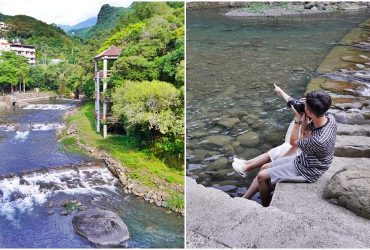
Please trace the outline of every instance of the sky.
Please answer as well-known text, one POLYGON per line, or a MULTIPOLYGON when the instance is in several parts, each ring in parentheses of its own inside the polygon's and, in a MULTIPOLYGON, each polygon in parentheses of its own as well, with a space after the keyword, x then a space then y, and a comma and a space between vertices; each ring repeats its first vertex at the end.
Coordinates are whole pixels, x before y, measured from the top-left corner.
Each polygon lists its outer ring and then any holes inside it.
POLYGON ((0 0, 0 13, 7 15, 17 15, 21 14, 30 16, 50 24, 52 23, 68 25, 74 25, 89 18, 96 16, 103 4, 110 4, 111 6, 122 7, 129 7, 133 1, 131 0, 0 0))

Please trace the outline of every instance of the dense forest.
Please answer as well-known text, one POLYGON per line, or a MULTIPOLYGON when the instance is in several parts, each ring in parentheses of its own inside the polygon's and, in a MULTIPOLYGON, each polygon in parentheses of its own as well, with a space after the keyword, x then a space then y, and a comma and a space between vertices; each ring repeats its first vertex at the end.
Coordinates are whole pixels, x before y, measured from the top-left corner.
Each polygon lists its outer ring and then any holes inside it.
POLYGON ((22 85, 28 90, 36 88, 43 90, 54 91, 60 95, 71 96, 77 96, 82 93, 91 99, 94 88, 94 70, 92 58, 112 45, 122 48, 122 53, 112 66, 113 74, 109 83, 113 100, 113 114, 123 122, 125 130, 138 137, 157 152, 164 155, 174 155, 182 161, 183 153, 184 79, 184 10, 183 3, 175 2, 135 2, 128 8, 120 8, 104 5, 98 15, 97 24, 84 31, 68 34, 54 24, 49 25, 28 16, 12 16, 0 15, 0 20, 10 25, 9 31, 1 31, 0 37, 5 37, 9 40, 18 39, 25 44, 35 46, 37 50, 36 59, 38 63, 34 66, 28 65, 24 59, 11 53, 3 53, 0 57, 0 87, 12 86, 12 89, 22 85), (56 64, 54 59, 59 59, 56 64))

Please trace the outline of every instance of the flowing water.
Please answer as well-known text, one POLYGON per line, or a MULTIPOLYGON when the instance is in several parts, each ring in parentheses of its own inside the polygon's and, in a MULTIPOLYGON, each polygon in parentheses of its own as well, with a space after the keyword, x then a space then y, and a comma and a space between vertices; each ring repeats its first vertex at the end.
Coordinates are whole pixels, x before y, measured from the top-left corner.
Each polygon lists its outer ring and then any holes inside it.
POLYGON ((187 175, 196 179, 198 183, 220 189, 234 196, 242 195, 256 174, 256 170, 244 180, 232 170, 231 164, 233 155, 247 159, 254 157, 283 142, 286 131, 292 117, 281 97, 277 96, 272 89, 275 82, 288 93, 297 98, 303 95, 308 82, 325 56, 347 32, 369 17, 369 13, 365 12, 337 13, 329 15, 301 16, 269 18, 232 18, 223 16, 225 9, 189 11, 187 15, 187 156, 187 175))
POLYGON ((98 208, 115 212, 125 221, 130 233, 130 239, 122 244, 122 247, 183 247, 183 217, 173 214, 167 214, 167 210, 145 202, 137 197, 124 193, 120 183, 99 161, 85 156, 62 152, 56 136, 56 130, 65 127, 60 116, 74 105, 70 102, 52 102, 32 104, 20 109, 0 112, 0 247, 31 247, 44 248, 49 247, 60 248, 98 247, 75 233, 72 224, 72 219, 77 210, 73 210, 70 215, 61 215, 65 209, 63 205, 70 202, 78 202, 80 208, 98 208))

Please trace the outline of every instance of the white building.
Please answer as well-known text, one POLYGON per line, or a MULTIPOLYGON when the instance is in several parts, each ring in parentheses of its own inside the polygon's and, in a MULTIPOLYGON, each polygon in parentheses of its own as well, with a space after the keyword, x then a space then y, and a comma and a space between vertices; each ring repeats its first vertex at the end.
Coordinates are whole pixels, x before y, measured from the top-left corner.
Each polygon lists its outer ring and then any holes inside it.
POLYGON ((11 42, 10 44, 6 39, 2 38, 0 38, 0 51, 10 51, 10 46, 11 42))
POLYGON ((36 51, 35 47, 28 45, 23 45, 19 43, 10 43, 5 39, 1 38, 0 41, 0 51, 13 51, 18 55, 20 55, 25 57, 28 59, 28 63, 33 65, 36 64, 36 51))
POLYGON ((6 31, 10 28, 9 27, 6 23, 2 22, 0 22, 0 31, 6 31))

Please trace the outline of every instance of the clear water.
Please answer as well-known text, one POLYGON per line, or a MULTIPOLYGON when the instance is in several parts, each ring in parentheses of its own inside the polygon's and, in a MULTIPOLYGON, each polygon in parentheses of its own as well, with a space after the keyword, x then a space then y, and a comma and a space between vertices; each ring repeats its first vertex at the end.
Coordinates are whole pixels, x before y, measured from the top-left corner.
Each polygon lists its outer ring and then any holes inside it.
POLYGON ((67 103, 57 103, 61 107, 55 106, 53 101, 40 109, 34 106, 29 109, 19 109, 0 113, 0 174, 4 177, 0 177, 0 248, 16 248, 20 247, 39 248, 79 248, 98 247, 75 233, 72 226, 72 219, 76 211, 68 215, 61 215, 64 202, 72 200, 79 200, 85 208, 98 208, 115 212, 125 221, 130 233, 130 239, 122 244, 121 247, 140 248, 144 247, 149 248, 180 248, 184 246, 184 226, 183 217, 173 213, 167 215, 167 210, 146 202, 134 196, 123 193, 123 189, 115 177, 105 168, 93 169, 84 169, 84 171, 76 171, 69 169, 63 169, 55 170, 55 166, 88 162, 93 166, 99 163, 89 157, 61 152, 56 136, 56 128, 63 126, 61 116, 71 104, 67 103), (33 174, 24 174, 40 168, 49 170, 33 174), (49 207, 50 201, 54 205, 49 207), (52 210, 53 214, 47 214, 52 210))
POLYGON ((32 105, 24 108, 16 109, 9 111, 0 111, 0 174, 4 174, 12 172, 17 173, 26 170, 37 168, 58 166, 68 164, 74 164, 86 161, 93 160, 88 157, 74 154, 66 153, 60 151, 60 145, 57 140, 55 128, 62 126, 62 115, 72 104, 61 101, 53 101, 38 106, 32 105), (41 107, 45 109, 38 109, 41 107))
POLYGON ((324 57, 347 32, 369 17, 369 13, 362 12, 341 13, 326 15, 268 18, 231 18, 223 16, 224 9, 190 11, 187 15, 187 154, 187 175, 196 179, 198 183, 220 189, 236 197, 244 193, 254 177, 256 172, 244 180, 232 170, 231 162, 233 154, 248 159, 265 152, 269 149, 282 143, 292 116, 282 99, 273 92, 273 83, 277 83, 291 95, 298 98, 304 94, 307 83, 324 57), (247 147, 238 144, 237 135, 253 131, 259 135, 258 145, 247 147), (220 127, 219 122, 228 118, 237 118, 241 121, 231 128, 220 127), (210 135, 223 135, 228 137, 222 145, 209 144, 210 135), (212 166, 213 161, 220 158, 224 160, 216 167, 212 166))

